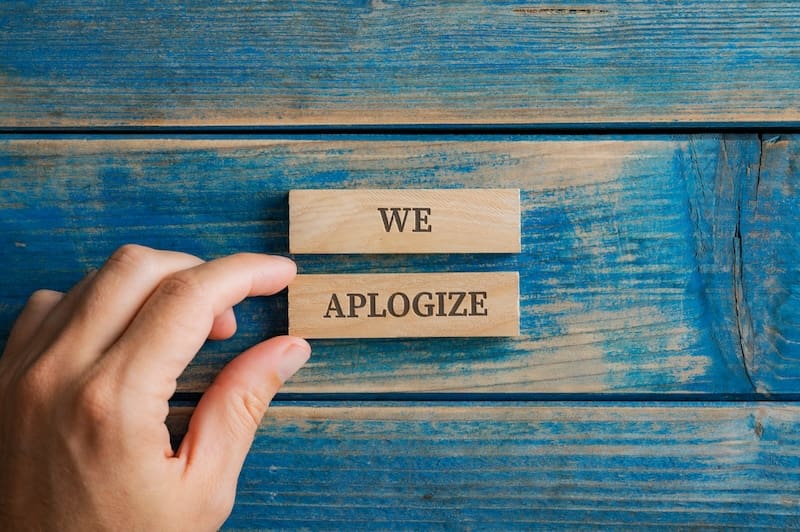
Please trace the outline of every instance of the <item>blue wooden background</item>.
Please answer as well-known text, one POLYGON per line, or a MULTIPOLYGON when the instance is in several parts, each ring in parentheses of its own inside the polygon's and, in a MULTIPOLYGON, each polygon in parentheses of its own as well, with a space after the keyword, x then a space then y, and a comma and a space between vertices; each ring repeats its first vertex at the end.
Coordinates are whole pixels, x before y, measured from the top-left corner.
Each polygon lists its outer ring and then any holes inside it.
MULTIPOLYGON (((309 365, 289 382, 262 426, 244 469, 228 529, 309 529, 731 528, 800 528, 800 461, 796 442, 800 420, 800 308, 797 252, 800 210, 800 3, 720 1, 482 2, 324 1, 248 2, 5 2, 0 11, 0 344, 29 293, 40 287, 65 290, 122 243, 134 242, 214 257, 245 250, 287 254, 288 191, 296 187, 512 187, 522 189, 523 252, 517 255, 296 256, 301 272, 355 272, 513 270, 521 272, 521 336, 510 339, 331 340, 314 342, 309 365)), ((233 340, 208 343, 182 378, 169 424, 179 440, 194 402, 226 361, 261 338, 286 331, 286 299, 280 296, 252 299, 236 308, 241 328, 233 340)))
MULTIPOLYGON (((290 188, 387 186, 400 187, 507 186, 522 189, 523 253, 506 255, 374 256, 295 256, 301 272, 520 270, 521 274, 522 336, 511 339, 315 340, 315 358, 286 389, 293 392, 688 392, 703 393, 794 392, 800 365, 788 363, 766 370, 764 357, 781 356, 764 345, 751 345, 748 330, 772 328, 775 307, 762 316, 744 316, 743 289, 756 290, 766 271, 749 269, 763 254, 749 251, 763 240, 747 232, 745 188, 777 188, 788 176, 761 171, 762 145, 756 136, 697 136, 596 138, 506 137, 354 138, 335 140, 317 138, 159 139, 138 137, 90 138, 10 138, 3 142, 4 212, 0 232, 12 277, 3 296, 0 331, 8 331, 26 296, 40 284, 64 290, 125 241, 182 250, 208 258, 238 249, 287 254, 287 195, 290 188)), ((183 378, 181 391, 201 391, 225 362, 258 339, 286 331, 285 297, 242 304, 240 333, 234 341, 209 344, 183 378)), ((792 209, 783 209, 777 220, 793 228, 792 209)))
POLYGON ((799 4, 793 1, 697 0, 680 1, 600 0, 585 4, 564 0, 543 3, 500 0, 424 1, 389 0, 217 1, 123 1, 50 0, 4 2, 0 9, 0 123, 13 127, 171 125, 220 127, 233 125, 510 123, 638 125, 667 124, 799 124, 800 116, 799 4))

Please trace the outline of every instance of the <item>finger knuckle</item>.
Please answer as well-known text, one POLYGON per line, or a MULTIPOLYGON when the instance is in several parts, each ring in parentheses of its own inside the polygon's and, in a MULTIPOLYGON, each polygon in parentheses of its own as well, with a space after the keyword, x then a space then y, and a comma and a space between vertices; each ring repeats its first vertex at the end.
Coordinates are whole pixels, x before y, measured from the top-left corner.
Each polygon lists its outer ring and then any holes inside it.
POLYGON ((244 390, 239 395, 239 410, 242 420, 247 424, 248 428, 254 431, 259 425, 268 406, 268 402, 258 394, 250 390, 244 390))
POLYGON ((190 299, 201 299, 204 291, 202 284, 191 272, 184 270, 169 275, 163 279, 159 286, 158 290, 165 296, 190 299))
POLYGON ((61 298, 63 294, 59 292, 47 289, 40 289, 33 292, 30 296, 27 303, 28 306, 38 307, 48 305, 61 298))
POLYGON ((51 358, 45 355, 35 361, 21 371, 12 371, 5 383, 5 389, 4 403, 12 406, 19 416, 31 418, 40 417, 52 410, 54 397, 58 396, 58 369, 54 365, 51 358))
POLYGON ((125 244, 116 250, 109 258, 107 262, 107 267, 126 269, 137 269, 147 268, 150 263, 154 260, 154 254, 153 250, 147 247, 135 244, 125 244))
POLYGON ((114 418, 115 410, 115 402, 113 398, 113 391, 108 383, 105 379, 95 378, 91 378, 82 384, 76 395, 76 402, 75 406, 76 414, 79 418, 93 426, 105 426, 114 418))
POLYGON ((14 387, 15 395, 20 404, 35 405, 42 403, 46 400, 48 390, 52 387, 52 373, 50 367, 41 360, 39 360, 26 369, 17 381, 14 387))

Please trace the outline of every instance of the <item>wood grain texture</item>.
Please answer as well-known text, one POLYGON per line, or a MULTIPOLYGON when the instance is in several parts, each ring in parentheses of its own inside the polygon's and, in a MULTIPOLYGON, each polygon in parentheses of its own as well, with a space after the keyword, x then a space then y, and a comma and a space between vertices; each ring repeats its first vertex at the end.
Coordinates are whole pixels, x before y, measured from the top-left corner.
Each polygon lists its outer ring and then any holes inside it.
POLYGON ((519 189, 478 189, 422 189, 290 190, 289 195, 289 245, 291 253, 352 253, 520 253, 520 220, 519 189))
POLYGON ((766 391, 795 391, 800 389, 800 136, 791 135, 767 137, 763 141, 762 164, 758 173, 751 173, 741 186, 742 208, 739 232, 742 238, 738 241, 742 273, 741 287, 738 292, 743 343, 742 348, 758 389, 766 391))
MULTIPOLYGON (((287 193, 292 188, 475 187, 490 185, 521 190, 523 240, 519 255, 306 255, 297 257, 301 273, 359 273, 447 271, 520 271, 521 337, 505 339, 315 340, 312 362, 284 388, 293 392, 679 392, 732 393, 753 391, 741 357, 735 293, 734 242, 739 206, 734 186, 758 170, 760 144, 757 138, 709 136, 671 138, 446 138, 296 139, 137 138, 5 139, 0 144, 0 240, 5 274, 0 284, 0 338, 4 338, 28 295, 39 286, 65 290, 122 243, 131 242, 184 251, 208 258, 236 251, 287 252, 287 193)), ((247 301, 237 308, 240 333, 228 342, 209 342, 178 385, 182 391, 202 391, 227 360, 265 337, 286 332, 286 300, 285 296, 247 301)), ((768 365, 751 368, 750 376, 769 384, 768 365)))
POLYGON ((519 276, 517 272, 432 272, 427 273, 341 274, 301 274, 290 284, 288 298, 289 334, 311 339, 324 338, 512 337, 520 335, 519 318, 519 276))
POLYGON ((0 127, 69 127, 147 125, 316 125, 470 123, 581 124, 725 123, 796 124, 800 122, 800 4, 785 1, 689 0, 681 3, 644 0, 603 0, 586 4, 557 0, 546 4, 475 0, 458 2, 361 0, 345 2, 261 0, 208 2, 87 2, 83 0, 50 0, 38 2, 4 2, 0 10, 0 127))
POLYGON ((380 404, 273 406, 261 426, 239 482, 236 505, 224 529, 398 529, 404 530, 617 529, 797 529, 800 525, 800 408, 796 404, 530 403, 505 405, 460 403, 446 405, 380 404))

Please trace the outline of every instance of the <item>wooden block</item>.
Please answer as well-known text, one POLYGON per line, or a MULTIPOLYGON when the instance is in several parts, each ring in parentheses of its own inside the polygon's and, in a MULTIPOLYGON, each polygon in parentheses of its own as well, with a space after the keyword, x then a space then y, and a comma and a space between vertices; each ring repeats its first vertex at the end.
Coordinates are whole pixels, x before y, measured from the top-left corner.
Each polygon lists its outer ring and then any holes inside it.
POLYGON ((292 190, 289 195, 290 215, 290 253, 478 253, 485 252, 506 253, 518 253, 520 249, 520 212, 519 189, 389 189, 385 190, 360 189, 356 190, 292 190))
POLYGON ((469 273, 300 275, 289 287, 289 334, 312 338, 384 338, 407 337, 514 336, 519 335, 519 278, 516 272, 469 273))

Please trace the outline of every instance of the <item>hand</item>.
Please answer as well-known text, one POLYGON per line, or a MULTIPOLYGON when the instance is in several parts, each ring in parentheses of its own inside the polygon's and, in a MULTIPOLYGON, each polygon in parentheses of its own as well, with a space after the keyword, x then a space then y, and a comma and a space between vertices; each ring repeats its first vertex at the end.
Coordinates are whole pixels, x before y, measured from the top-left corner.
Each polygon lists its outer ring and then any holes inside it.
POLYGON ((225 367, 199 401, 180 449, 172 450, 165 421, 176 380, 207 338, 229 338, 237 329, 232 306, 249 296, 274 294, 287 286, 297 272, 294 263, 284 258, 252 254, 233 255, 205 263, 190 255, 127 245, 116 252, 99 271, 81 281, 67 294, 40 290, 31 297, 12 330, 0 363, 0 530, 125 530, 214 529, 220 526, 232 510, 238 476, 260 420, 276 391, 309 358, 310 348, 304 340, 287 336, 272 338, 245 351, 225 367))

